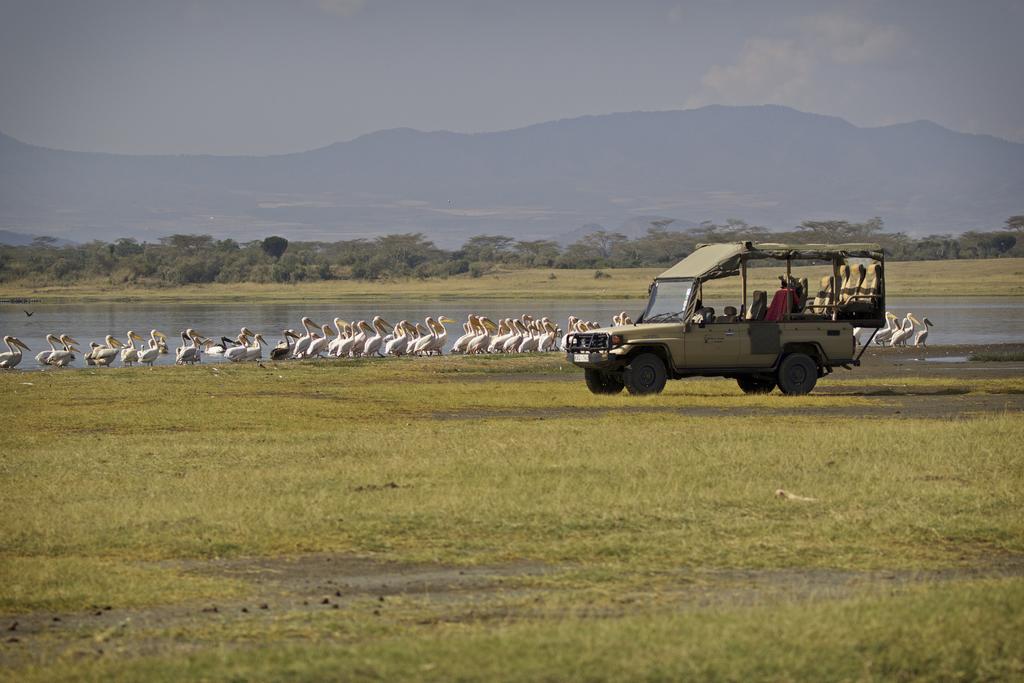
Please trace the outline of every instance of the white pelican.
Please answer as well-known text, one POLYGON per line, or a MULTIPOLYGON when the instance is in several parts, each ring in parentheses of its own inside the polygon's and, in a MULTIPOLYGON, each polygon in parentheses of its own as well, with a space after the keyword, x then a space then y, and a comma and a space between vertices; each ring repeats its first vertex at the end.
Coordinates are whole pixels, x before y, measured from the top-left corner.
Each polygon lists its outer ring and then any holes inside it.
POLYGON ((110 334, 105 337, 106 346, 97 345, 91 353, 92 357, 92 365, 103 367, 110 366, 116 359, 120 350, 124 345, 110 334))
POLYGON ((194 329, 190 328, 181 333, 183 341, 183 346, 178 348, 176 355, 176 364, 180 365, 189 364, 193 364, 201 361, 202 351, 200 344, 203 342, 201 336, 194 329))
POLYGON ((375 355, 384 355, 380 353, 383 342, 384 334, 393 327, 379 315, 373 318, 372 326, 375 334, 367 337, 364 343, 363 355, 367 357, 375 355))
POLYGON ((166 350, 166 335, 155 329, 151 329, 148 348, 141 349, 139 353, 139 362, 147 364, 151 367, 159 355, 165 351, 161 351, 161 343, 166 350))
POLYGON ((9 349, 9 352, 0 354, 0 369, 11 369, 17 366, 22 360, 22 350, 30 351, 29 347, 16 337, 8 335, 3 338, 9 349))
POLYGON ((253 335, 253 343, 246 348, 245 360, 249 361, 253 361, 262 359, 262 347, 265 342, 265 340, 259 332, 253 335))
POLYGON ((391 329, 391 324, 379 315, 374 315, 373 330, 373 335, 368 329, 367 337, 362 344, 362 355, 366 356, 377 355, 381 355, 381 347, 384 343, 384 333, 391 329))
POLYGON ((626 311, 622 311, 617 315, 613 317, 613 326, 619 326, 634 325, 633 321, 626 311))
POLYGON ((891 340, 892 336, 897 329, 899 329, 897 316, 890 312, 885 312, 886 322, 886 326, 878 331, 878 332, 875 336, 875 343, 879 345, 884 346, 891 340))
POLYGON ((241 333, 237 339, 237 344, 230 346, 224 350, 223 357, 227 360, 233 362, 245 361, 248 347, 248 337, 241 333))
POLYGON ((306 332, 306 334, 298 338, 294 347, 292 357, 296 359, 300 359, 304 357, 309 346, 313 340, 313 336, 320 327, 310 317, 302 317, 301 322, 306 332))
POLYGON ((135 341, 144 341, 144 338, 139 335, 132 330, 128 330, 127 337, 129 346, 122 347, 120 357, 123 365, 130 368, 139 358, 139 350, 135 346, 135 341))
POLYGON ((347 336, 339 342, 336 349, 338 357, 346 357, 350 355, 355 355, 353 351, 357 341, 363 333, 360 328, 360 323, 365 325, 365 321, 353 322, 346 324, 347 336))
POLYGON ((527 326, 527 332, 516 351, 520 353, 525 353, 537 351, 539 347, 540 335, 538 330, 539 326, 534 320, 531 320, 527 326))
POLYGON ((476 329, 477 334, 466 344, 466 353, 482 353, 486 351, 490 342, 491 334, 497 331, 497 326, 490 319, 485 316, 477 317, 478 326, 476 329))
MULTIPOLYGON (((204 352, 208 355, 223 355, 227 349, 234 347, 239 345, 238 338, 233 339, 222 336, 220 343, 216 343, 212 342, 208 343, 204 346, 204 352)), ((253 334, 247 327, 243 326, 240 330, 239 338, 243 336, 250 338, 253 334)))
POLYGON ((901 326, 901 327, 894 332, 891 338, 891 346, 905 346, 907 341, 911 336, 914 330, 913 315, 908 313, 901 326))
MULTIPOLYGON (((431 354, 443 355, 443 350, 448 338, 448 334, 446 325, 455 323, 456 321, 444 315, 440 315, 433 323, 432 328, 434 333, 430 342, 421 352, 431 354)), ((428 320, 433 320, 429 317, 428 320)))
POLYGON ((553 351, 558 337, 558 331, 553 322, 549 318, 545 317, 540 320, 544 333, 539 345, 539 350, 543 352, 553 351))
POLYGON ((166 336, 157 330, 153 329, 150 333, 150 337, 147 348, 142 349, 139 353, 139 362, 148 365, 152 368, 154 362, 160 354, 160 342, 166 340, 166 336))
POLYGON ((321 326, 322 336, 314 334, 314 338, 307 347, 304 357, 309 358, 318 357, 329 349, 330 337, 333 333, 330 326, 325 324, 321 326))
POLYGON ((932 322, 927 317, 923 318, 923 321, 912 316, 912 319, 915 324, 915 330, 917 330, 917 325, 921 325, 921 329, 917 331, 913 342, 915 346, 926 347, 926 341, 929 334, 929 327, 934 326, 932 322))
POLYGON ((400 356, 406 353, 410 339, 410 332, 408 328, 409 322, 404 319, 394 326, 392 339, 388 341, 384 344, 384 353, 387 355, 400 356))
POLYGON ((342 341, 346 338, 348 329, 348 324, 336 316, 333 321, 336 332, 335 338, 328 344, 327 355, 335 357, 340 356, 339 351, 339 347, 342 341))
POLYGON ((526 331, 521 322, 516 319, 510 319, 509 324, 512 328, 512 332, 507 336, 498 350, 509 353, 519 348, 519 344, 521 344, 526 331))
POLYGON ((476 335, 476 328, 475 324, 477 317, 473 314, 469 314, 466 322, 463 326, 464 334, 455 341, 452 348, 452 353, 465 353, 467 343, 476 335))
POLYGON ((94 356, 97 349, 101 348, 99 344, 95 342, 90 342, 90 351, 85 353, 84 358, 87 366, 91 366, 95 365, 94 356))
POLYGON ((49 356, 46 363, 57 368, 68 366, 75 358, 75 354, 79 351, 73 346, 78 342, 68 335, 64 334, 59 338, 64 348, 53 351, 49 356))
POLYGON ((514 334, 514 330, 511 318, 498 319, 498 326, 496 332, 492 336, 487 349, 487 353, 495 353, 503 350, 505 342, 514 334))
POLYGON ((295 330, 291 329, 283 330, 283 339, 270 351, 270 359, 276 361, 287 359, 292 353, 292 345, 291 340, 300 338, 295 330))
POLYGON ((53 333, 48 333, 45 340, 50 346, 50 348, 42 351, 35 356, 36 360, 39 365, 47 365, 51 354, 57 352, 56 344, 60 343, 60 339, 53 333))
POLYGON ((573 315, 569 315, 567 321, 566 331, 560 342, 560 347, 563 351, 566 347, 568 342, 568 337, 572 334, 578 331, 579 319, 573 315))

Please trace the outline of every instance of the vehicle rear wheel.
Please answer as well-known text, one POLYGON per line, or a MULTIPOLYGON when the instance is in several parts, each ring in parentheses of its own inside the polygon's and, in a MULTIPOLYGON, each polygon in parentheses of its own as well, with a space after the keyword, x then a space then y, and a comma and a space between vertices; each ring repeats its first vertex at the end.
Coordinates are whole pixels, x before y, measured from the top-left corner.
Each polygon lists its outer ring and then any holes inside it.
POLYGON ((624 372, 625 385, 630 394, 639 395, 662 393, 667 379, 667 372, 663 361, 656 355, 652 353, 642 353, 631 360, 624 372))
POLYGON ((751 376, 739 376, 736 379, 740 389, 747 394, 767 394, 772 392, 776 387, 776 381, 769 379, 764 379, 751 376))
POLYGON ((778 385, 783 394, 790 395, 803 395, 809 393, 815 386, 818 375, 817 363, 806 355, 799 353, 794 353, 785 357, 779 367, 778 374, 778 385))
POLYGON ((585 370, 585 379, 588 389, 595 394, 618 394, 624 389, 624 382, 621 373, 614 373, 589 368, 585 370))

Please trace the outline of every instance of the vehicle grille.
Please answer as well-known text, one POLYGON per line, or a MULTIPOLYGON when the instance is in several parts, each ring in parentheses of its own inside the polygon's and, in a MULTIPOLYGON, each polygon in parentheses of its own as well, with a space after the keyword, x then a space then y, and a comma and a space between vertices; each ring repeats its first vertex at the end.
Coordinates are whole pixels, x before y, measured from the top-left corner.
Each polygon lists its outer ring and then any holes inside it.
POLYGON ((569 336, 567 344, 567 351, 574 352, 603 351, 611 349, 610 336, 606 333, 574 333, 569 336))

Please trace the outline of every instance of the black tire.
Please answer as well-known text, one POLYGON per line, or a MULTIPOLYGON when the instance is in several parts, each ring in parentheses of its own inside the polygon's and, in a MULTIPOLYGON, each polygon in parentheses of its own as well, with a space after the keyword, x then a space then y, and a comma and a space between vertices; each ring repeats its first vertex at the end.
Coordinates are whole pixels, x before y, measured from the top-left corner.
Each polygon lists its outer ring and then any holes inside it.
POLYGON ((633 395, 658 394, 663 391, 667 378, 666 368, 661 358, 652 353, 642 353, 631 360, 624 372, 625 385, 629 393, 633 395))
POLYGON ((784 358, 778 369, 778 386, 784 395, 806 395, 815 387, 818 375, 818 367, 814 360, 804 354, 798 353, 793 353, 784 358))
POLYGON ((775 389, 777 385, 775 381, 771 379, 764 379, 751 376, 739 376, 736 379, 740 389, 747 394, 769 394, 775 389))
POLYGON ((621 373, 614 373, 593 369, 585 369, 585 379, 588 389, 595 394, 619 394, 625 387, 621 373))

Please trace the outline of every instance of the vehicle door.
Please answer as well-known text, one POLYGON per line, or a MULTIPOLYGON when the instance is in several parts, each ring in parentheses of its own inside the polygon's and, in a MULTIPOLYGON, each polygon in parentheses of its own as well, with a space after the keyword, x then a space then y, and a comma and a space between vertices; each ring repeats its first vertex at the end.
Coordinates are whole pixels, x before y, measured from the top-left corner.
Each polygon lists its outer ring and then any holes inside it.
POLYGON ((714 322, 701 325, 691 322, 684 336, 684 355, 687 368, 701 368, 734 367, 738 361, 740 349, 740 323, 714 322))
POLYGON ((769 367, 775 362, 781 350, 781 327, 779 323, 767 321, 750 321, 744 320, 737 324, 737 336, 739 340, 737 367, 769 367))

